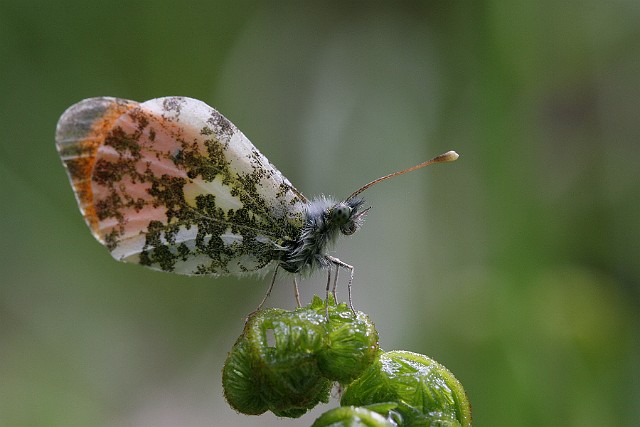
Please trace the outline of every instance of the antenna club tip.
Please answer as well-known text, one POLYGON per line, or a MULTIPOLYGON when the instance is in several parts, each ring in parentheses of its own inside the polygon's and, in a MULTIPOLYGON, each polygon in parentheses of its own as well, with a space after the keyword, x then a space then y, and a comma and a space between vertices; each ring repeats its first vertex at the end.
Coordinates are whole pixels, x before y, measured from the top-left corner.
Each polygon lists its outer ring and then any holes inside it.
POLYGON ((458 159, 459 158, 459 154, 455 151, 452 150, 440 155, 434 159, 438 162, 452 162, 458 159))

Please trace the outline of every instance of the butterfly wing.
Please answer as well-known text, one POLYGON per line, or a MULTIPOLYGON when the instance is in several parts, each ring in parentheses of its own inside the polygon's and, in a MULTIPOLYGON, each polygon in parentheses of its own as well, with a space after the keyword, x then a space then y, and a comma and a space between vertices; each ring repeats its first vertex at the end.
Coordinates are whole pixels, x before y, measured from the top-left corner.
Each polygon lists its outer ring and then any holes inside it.
POLYGON ((303 224, 306 200, 291 184, 251 143, 237 128, 216 110, 195 99, 167 96, 141 103, 113 98, 90 98, 70 107, 59 119, 56 136, 58 150, 67 170, 81 210, 93 234, 118 260, 137 263, 156 269, 183 274, 239 274, 259 271, 278 258, 284 242, 298 237, 303 224))

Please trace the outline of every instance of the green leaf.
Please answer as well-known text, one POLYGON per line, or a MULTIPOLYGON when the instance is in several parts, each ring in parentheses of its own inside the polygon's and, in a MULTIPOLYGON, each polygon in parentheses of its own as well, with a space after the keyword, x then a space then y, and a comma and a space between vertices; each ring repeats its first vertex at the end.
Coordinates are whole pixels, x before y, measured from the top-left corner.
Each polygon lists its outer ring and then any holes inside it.
POLYGON ((430 425, 451 426, 471 426, 471 410, 469 402, 462 386, 452 373, 443 366, 423 355, 405 351, 393 351, 381 354, 379 358, 366 372, 347 387, 341 399, 341 406, 362 406, 382 402, 395 402, 399 405, 396 410, 403 416, 405 426, 426 426, 430 425))
POLYGON ((378 349, 378 336, 373 324, 363 312, 355 314, 344 304, 326 306, 322 299, 315 297, 309 306, 291 312, 278 309, 266 309, 253 314, 247 321, 242 336, 238 339, 228 357, 223 370, 223 389, 228 403, 239 412, 247 414, 260 414, 268 410, 281 417, 299 417, 320 402, 328 402, 330 390, 334 381, 348 382, 362 373, 375 359, 378 349))
MULTIPOLYGON (((378 334, 372 321, 362 312, 353 313, 347 304, 329 305, 329 320, 326 324, 326 332, 324 344, 318 353, 318 362, 321 372, 328 378, 343 384, 347 384, 360 375, 375 361, 379 350, 378 341, 378 334)), ((319 309, 324 313, 326 308, 319 309)))
POLYGON ((328 402, 332 382, 321 375, 315 355, 322 345, 324 333, 324 317, 311 310, 292 312, 276 309, 268 309, 254 314, 248 320, 243 333, 234 346, 228 357, 223 370, 223 386, 226 399, 231 406, 239 412, 247 414, 259 414, 269 410, 279 417, 299 417, 320 402, 328 402))
POLYGON ((313 423, 312 427, 396 427, 397 424, 383 415, 369 408, 350 406, 342 406, 328 411, 323 414, 313 423))

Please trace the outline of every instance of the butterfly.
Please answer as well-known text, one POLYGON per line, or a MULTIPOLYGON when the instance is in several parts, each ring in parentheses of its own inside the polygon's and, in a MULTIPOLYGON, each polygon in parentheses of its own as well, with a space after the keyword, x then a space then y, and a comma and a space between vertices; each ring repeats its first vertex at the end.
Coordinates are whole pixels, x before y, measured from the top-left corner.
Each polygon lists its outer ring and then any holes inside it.
MULTIPOLYGON (((352 311, 351 289, 354 267, 325 252, 342 235, 351 235, 359 229, 369 208, 364 208, 360 193, 378 182, 431 164, 457 160, 458 154, 451 151, 415 166, 374 180, 342 200, 322 196, 307 200, 230 121, 217 111, 201 101, 184 97, 168 97, 153 99, 142 103, 111 97, 88 98, 68 108, 57 122, 56 145, 67 172, 80 209, 94 237, 107 248, 115 259, 167 272, 191 275, 241 275, 264 272, 275 265, 275 273, 260 308, 271 292, 278 269, 297 274, 306 274, 318 269, 328 269, 327 292, 328 299, 332 266, 336 270, 333 289, 334 297, 338 271, 341 267, 351 272, 348 286, 349 302, 352 311)), ((294 280, 298 304, 297 284, 294 280)))

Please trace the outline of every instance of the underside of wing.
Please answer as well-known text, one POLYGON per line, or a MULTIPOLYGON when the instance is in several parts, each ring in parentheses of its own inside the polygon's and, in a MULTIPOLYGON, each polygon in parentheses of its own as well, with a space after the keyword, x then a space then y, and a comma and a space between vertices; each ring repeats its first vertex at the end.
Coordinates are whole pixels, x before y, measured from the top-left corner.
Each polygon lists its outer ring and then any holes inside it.
POLYGON ((94 98, 85 100, 69 108, 59 120, 56 138, 59 152, 66 166, 82 212, 95 237, 108 248, 117 260, 140 263, 151 268, 185 274, 242 274, 261 270, 278 257, 282 243, 298 236, 304 220, 305 199, 235 126, 214 109, 199 101, 189 98, 167 97, 141 103, 111 98, 94 98))

